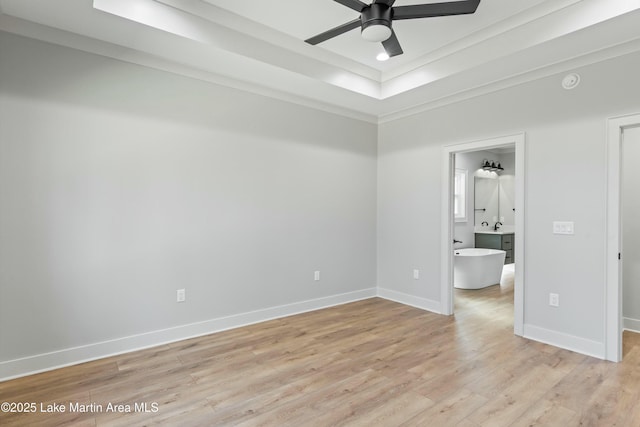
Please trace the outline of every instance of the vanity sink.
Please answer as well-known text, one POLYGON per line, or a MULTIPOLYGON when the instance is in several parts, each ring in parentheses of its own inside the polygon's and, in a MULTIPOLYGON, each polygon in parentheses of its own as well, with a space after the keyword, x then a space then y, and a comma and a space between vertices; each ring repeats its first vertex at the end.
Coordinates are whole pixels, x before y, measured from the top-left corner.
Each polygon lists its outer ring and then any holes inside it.
POLYGON ((490 234, 499 235, 510 234, 514 234, 515 230, 515 227, 511 226, 502 226, 496 231, 495 229, 494 231, 492 227, 485 227, 479 228, 479 227, 474 230, 474 233, 479 234, 490 234))

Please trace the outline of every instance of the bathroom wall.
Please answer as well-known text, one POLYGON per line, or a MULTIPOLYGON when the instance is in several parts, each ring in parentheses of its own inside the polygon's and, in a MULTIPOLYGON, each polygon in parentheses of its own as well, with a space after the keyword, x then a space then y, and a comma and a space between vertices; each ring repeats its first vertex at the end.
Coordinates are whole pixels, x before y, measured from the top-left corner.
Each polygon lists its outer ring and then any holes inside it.
POLYGON ((624 140, 622 146, 622 204, 621 208, 622 214, 622 248, 623 268, 622 272, 623 288, 623 310, 624 328, 640 332, 640 220, 640 193, 637 188, 640 181, 640 170, 637 163, 640 158, 640 128, 633 128, 624 130, 624 140))
POLYGON ((515 227, 515 196, 515 153, 501 153, 498 158, 499 159, 504 170, 499 175, 500 191, 499 200, 500 208, 499 206, 500 217, 503 218, 501 221, 505 227, 515 227))
POLYGON ((422 112, 413 116, 381 124, 379 131, 378 160, 378 287, 406 296, 406 300, 421 302, 423 307, 440 307, 442 252, 441 244, 442 156, 443 146, 526 132, 524 178, 526 183, 524 238, 524 332, 526 336, 589 354, 604 356, 606 204, 606 130, 608 118, 640 111, 640 86, 636 83, 640 70, 640 53, 633 53, 571 70, 582 74, 582 84, 571 91, 563 90, 560 84, 565 72, 518 85, 451 105, 422 112), (553 221, 574 221, 576 234, 567 236, 553 234, 553 221), (560 295, 560 307, 549 306, 549 292, 560 295), (417 268, 424 272, 417 281, 412 279, 411 271, 417 268))
POLYGON ((454 222, 454 235, 456 240, 460 240, 464 243, 454 245, 454 248, 474 247, 474 227, 476 215, 474 209, 475 192, 474 175, 480 167, 482 160, 487 158, 491 154, 484 151, 476 151, 478 152, 460 153, 455 155, 455 168, 458 168, 467 170, 467 176, 468 180, 467 185, 467 222, 454 222))

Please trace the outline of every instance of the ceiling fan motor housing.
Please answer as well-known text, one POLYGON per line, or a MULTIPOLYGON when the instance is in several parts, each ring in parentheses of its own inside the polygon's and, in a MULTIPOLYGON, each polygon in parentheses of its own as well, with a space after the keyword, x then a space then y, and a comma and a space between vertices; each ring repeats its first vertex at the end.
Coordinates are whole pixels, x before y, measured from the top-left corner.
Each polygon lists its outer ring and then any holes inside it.
POLYGON ((361 29, 362 37, 366 40, 377 42, 383 41, 387 39, 391 36, 392 8, 382 3, 374 3, 361 11, 361 29))

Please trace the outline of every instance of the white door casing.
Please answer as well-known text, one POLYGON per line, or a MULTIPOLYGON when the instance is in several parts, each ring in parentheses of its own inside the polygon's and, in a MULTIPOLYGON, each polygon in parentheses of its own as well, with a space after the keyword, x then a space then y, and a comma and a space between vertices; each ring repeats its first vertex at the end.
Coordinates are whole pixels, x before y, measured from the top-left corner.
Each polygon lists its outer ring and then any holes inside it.
POLYGON ((442 153, 442 177, 441 252, 442 256, 441 275, 441 313, 447 315, 453 314, 453 248, 452 244, 454 224, 453 213, 453 189, 454 155, 460 153, 483 150, 511 145, 515 145, 515 160, 516 166, 515 189, 515 245, 514 249, 517 256, 515 262, 514 297, 514 334, 522 336, 524 324, 524 272, 526 255, 524 250, 525 232, 525 133, 463 143, 444 146, 442 153))

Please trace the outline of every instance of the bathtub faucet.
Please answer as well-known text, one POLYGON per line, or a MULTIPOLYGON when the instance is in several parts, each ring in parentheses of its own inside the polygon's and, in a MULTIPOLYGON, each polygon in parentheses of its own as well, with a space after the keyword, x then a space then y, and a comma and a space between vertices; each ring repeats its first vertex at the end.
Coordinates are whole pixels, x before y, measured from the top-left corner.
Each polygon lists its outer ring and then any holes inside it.
POLYGON ((453 242, 454 244, 459 243, 464 243, 461 241, 457 240, 454 238, 453 242))
POLYGON ((496 222, 494 226, 494 231, 496 231, 500 228, 498 227, 504 225, 500 222, 496 222))

